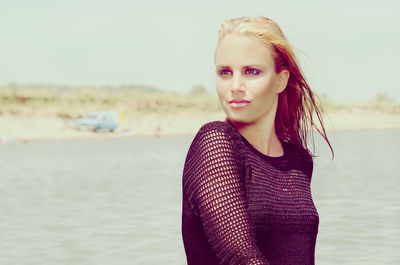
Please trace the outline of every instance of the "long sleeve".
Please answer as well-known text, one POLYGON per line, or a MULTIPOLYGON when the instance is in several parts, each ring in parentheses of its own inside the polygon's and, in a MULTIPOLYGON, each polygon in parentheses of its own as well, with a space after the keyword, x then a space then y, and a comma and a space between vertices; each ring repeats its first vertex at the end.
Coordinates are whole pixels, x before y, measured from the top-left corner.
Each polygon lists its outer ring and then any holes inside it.
POLYGON ((189 151, 185 164, 183 185, 191 207, 201 221, 204 233, 211 248, 215 254, 219 264, 251 264, 264 265, 268 263, 257 247, 253 228, 247 211, 243 176, 236 150, 229 134, 221 128, 203 128, 196 136, 189 151))

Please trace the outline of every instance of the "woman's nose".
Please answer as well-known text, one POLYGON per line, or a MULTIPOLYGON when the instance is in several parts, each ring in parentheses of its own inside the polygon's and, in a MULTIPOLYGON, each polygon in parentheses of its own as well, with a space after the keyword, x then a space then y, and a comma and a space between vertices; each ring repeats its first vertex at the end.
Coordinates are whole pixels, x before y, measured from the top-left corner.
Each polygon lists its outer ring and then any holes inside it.
POLYGON ((234 73, 232 78, 231 89, 232 92, 242 92, 243 90, 243 86, 242 77, 240 73, 234 73))

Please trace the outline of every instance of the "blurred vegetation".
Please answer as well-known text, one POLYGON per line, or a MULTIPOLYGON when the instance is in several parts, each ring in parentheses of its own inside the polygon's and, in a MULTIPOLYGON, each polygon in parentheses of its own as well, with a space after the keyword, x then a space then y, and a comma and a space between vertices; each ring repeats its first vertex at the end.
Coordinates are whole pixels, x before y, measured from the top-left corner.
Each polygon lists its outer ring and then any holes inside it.
POLYGON ((358 110, 363 111, 369 112, 374 111, 382 112, 388 114, 396 115, 400 114, 400 105, 396 103, 394 99, 389 97, 386 93, 379 93, 367 103, 351 103, 353 104, 336 103, 332 101, 325 95, 318 95, 318 99, 322 107, 325 112, 340 111, 345 111, 350 112, 358 110))
POLYGON ((94 110, 113 110, 122 112, 126 118, 132 115, 145 115, 150 113, 165 114, 171 114, 183 111, 206 112, 216 112, 220 110, 218 99, 207 93, 204 87, 196 85, 188 94, 182 94, 174 92, 167 92, 157 89, 149 87, 126 86, 114 87, 72 87, 43 85, 27 86, 20 86, 12 84, 0 87, 0 114, 7 113, 14 115, 27 115, 42 114, 55 115, 61 118, 72 119, 82 117, 87 111, 94 110))
MULTIPOLYGON (((115 87, 73 87, 49 85, 42 85, 20 86, 16 84, 12 84, 5 86, 0 86, 0 115, 7 113, 13 115, 22 115, 26 116, 38 114, 53 115, 65 119, 73 119, 81 117, 88 111, 93 110, 115 110, 123 113, 126 118, 155 113, 159 115, 168 115, 181 112, 200 113, 206 112, 211 113, 219 112, 221 110, 217 98, 209 93, 202 85, 194 85, 187 94, 182 94, 174 92, 166 92, 155 88, 131 85, 115 87)), ((386 94, 378 94, 367 104, 338 104, 330 101, 326 95, 319 95, 319 99, 323 108, 326 112, 343 110, 348 111, 358 110, 379 111, 391 114, 400 114, 400 106, 386 94)))
POLYGON ((207 91, 204 86, 200 84, 197 84, 195 85, 190 89, 189 94, 194 96, 203 95, 207 94, 207 91))

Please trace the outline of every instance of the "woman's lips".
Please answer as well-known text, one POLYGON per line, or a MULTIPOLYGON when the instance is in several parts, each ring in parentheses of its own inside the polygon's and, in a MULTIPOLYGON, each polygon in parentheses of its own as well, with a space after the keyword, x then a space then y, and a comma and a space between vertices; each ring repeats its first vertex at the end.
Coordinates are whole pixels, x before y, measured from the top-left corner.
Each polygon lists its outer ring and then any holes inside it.
POLYGON ((233 100, 229 101, 230 106, 234 108, 239 108, 247 106, 251 101, 245 100, 233 100))

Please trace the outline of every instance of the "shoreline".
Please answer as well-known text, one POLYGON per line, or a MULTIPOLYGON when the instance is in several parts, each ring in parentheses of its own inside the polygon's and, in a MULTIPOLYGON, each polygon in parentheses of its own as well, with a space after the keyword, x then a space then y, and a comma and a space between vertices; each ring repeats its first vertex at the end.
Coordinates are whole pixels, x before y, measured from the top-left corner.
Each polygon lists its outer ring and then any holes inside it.
MULTIPOLYGON (((114 132, 100 131, 101 132, 82 131, 76 130, 72 119, 64 119, 56 116, 46 115, 16 116, 9 114, 4 114, 0 115, 0 146, 5 138, 11 141, 23 143, 41 141, 85 140, 94 139, 140 138, 141 137, 161 137, 194 136, 200 127, 207 122, 218 120, 224 120, 225 116, 223 112, 215 112, 205 113, 189 111, 175 114, 160 114, 152 113, 138 117, 128 119, 123 121, 118 129, 114 132)), ((330 112, 323 116, 325 127, 328 134, 339 131, 356 130, 400 130, 400 114, 385 113, 380 111, 358 111, 339 110, 330 112)))
MULTIPOLYGON (((9 141, 30 141, 76 139, 99 139, 131 137, 172 136, 188 135, 193 136, 203 124, 212 121, 226 119, 220 105, 218 98, 204 91, 183 94, 133 86, 112 88, 78 87, 65 87, 53 85, 25 86, 11 85, 0 88, 0 144, 9 141), (76 130, 74 120, 83 117, 87 112, 97 110, 109 110, 118 112, 122 122, 114 133, 93 132, 81 131, 76 130)), ((400 129, 400 106, 386 95, 378 93, 375 98, 367 104, 342 104, 329 101, 325 96, 318 100, 324 110, 323 116, 326 132, 332 132, 346 130, 365 130, 400 129)))

